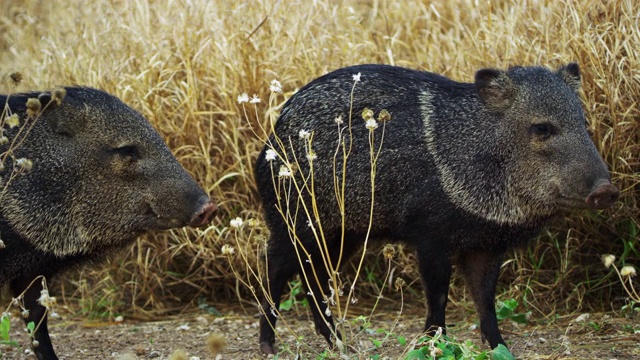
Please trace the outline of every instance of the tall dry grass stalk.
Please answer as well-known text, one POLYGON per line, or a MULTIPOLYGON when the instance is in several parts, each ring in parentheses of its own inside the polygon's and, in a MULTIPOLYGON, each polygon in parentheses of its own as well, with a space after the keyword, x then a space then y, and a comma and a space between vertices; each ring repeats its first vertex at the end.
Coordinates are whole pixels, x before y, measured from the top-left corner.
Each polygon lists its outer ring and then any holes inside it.
MULTIPOLYGON (((600 253, 624 254, 620 261, 638 262, 640 155, 640 4, 631 0, 601 2, 540 0, 517 3, 506 1, 288 1, 260 0, 241 3, 230 1, 93 1, 70 0, 53 2, 6 0, 0 6, 0 75, 20 71, 25 76, 18 90, 53 88, 57 85, 81 84, 100 88, 115 94, 142 113, 159 130, 180 161, 220 205, 220 216, 208 230, 183 229, 143 236, 124 254, 97 268, 86 269, 62 283, 66 301, 79 298, 81 307, 97 313, 127 312, 141 317, 173 310, 202 296, 214 302, 243 296, 247 290, 237 284, 251 277, 242 258, 222 256, 221 247, 236 241, 228 226, 230 218, 261 219, 253 176, 253 162, 265 139, 257 138, 252 130, 266 125, 294 90, 321 74, 343 66, 362 63, 386 63, 436 72, 461 81, 471 81, 477 68, 538 64, 554 67, 573 60, 580 63, 583 73, 583 98, 596 143, 611 168, 615 184, 622 190, 621 203, 602 214, 578 213, 551 230, 547 237, 507 262, 503 279, 516 280, 509 293, 524 297, 530 306, 546 314, 550 303, 575 306, 589 299, 589 306, 604 307, 618 295, 614 277, 598 263, 600 253), (243 91, 267 99, 269 84, 275 78, 282 83, 284 92, 271 103, 264 102, 246 118, 236 98, 243 91), (245 277, 238 280, 232 267, 245 277)), ((395 273, 406 279, 419 279, 410 252, 394 259, 395 273)), ((249 249, 260 249, 267 233, 262 225, 237 240, 249 249)), ((379 284, 360 282, 362 289, 376 295, 379 284)), ((259 251, 247 251, 249 263, 258 266, 259 251)), ((378 260, 381 278, 387 266, 379 253, 369 256, 378 260)), ((5 82, 0 87, 3 92, 15 91, 5 82)), ((454 290, 454 300, 463 294, 454 290)), ((412 285, 419 292, 419 281, 412 285)))

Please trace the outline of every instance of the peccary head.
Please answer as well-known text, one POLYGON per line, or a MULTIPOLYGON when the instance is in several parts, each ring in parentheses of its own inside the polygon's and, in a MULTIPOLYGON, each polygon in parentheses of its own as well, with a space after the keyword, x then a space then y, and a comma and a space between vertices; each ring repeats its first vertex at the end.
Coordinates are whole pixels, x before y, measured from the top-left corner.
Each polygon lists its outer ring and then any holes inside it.
MULTIPOLYGON (((149 230, 202 225, 208 223, 216 209, 215 205, 175 159, 158 134, 142 116, 113 96, 95 89, 76 87, 66 89, 66 95, 60 104, 51 100, 51 94, 40 94, 41 114, 34 119, 27 119, 25 104, 28 98, 38 97, 38 94, 11 95, 8 105, 12 112, 19 114, 25 130, 33 124, 25 139, 12 153, 13 158, 26 158, 34 163, 30 171, 10 177, 12 169, 10 159, 5 161, 2 179, 6 189, 2 197, 2 215, 20 236, 40 250, 58 256, 78 255, 96 253, 108 248, 125 245, 138 235, 149 230)), ((14 128, 9 138, 18 136, 14 128)))
POLYGON ((515 67, 505 71, 486 69, 477 72, 475 86, 488 115, 486 126, 492 128, 493 138, 497 138, 496 152, 504 165, 505 185, 507 200, 499 220, 506 222, 522 222, 528 219, 552 215, 565 208, 586 208, 601 209, 612 205, 620 193, 611 183, 607 168, 587 132, 585 116, 579 98, 580 76, 578 64, 571 63, 553 72, 541 67, 515 67))

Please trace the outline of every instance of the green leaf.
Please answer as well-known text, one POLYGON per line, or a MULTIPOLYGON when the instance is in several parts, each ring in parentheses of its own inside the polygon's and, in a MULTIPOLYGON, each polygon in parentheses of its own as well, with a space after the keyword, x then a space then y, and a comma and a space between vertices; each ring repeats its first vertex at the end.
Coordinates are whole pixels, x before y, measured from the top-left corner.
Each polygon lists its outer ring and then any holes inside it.
POLYGON ((382 345, 382 341, 377 340, 373 339, 370 338, 370 339, 374 345, 374 346, 378 348, 379 347, 382 345))
POLYGON ((516 299, 509 299, 504 302, 504 305, 512 310, 515 310, 517 307, 519 303, 518 302, 516 299))
POLYGON ((427 360, 427 358, 420 349, 416 349, 407 353, 407 354, 404 359, 405 360, 427 360))
POLYGON ((0 335, 1 339, 7 341, 9 340, 10 322, 10 317, 6 315, 3 315, 0 324, 0 335))
POLYGON ((513 312, 513 310, 506 306, 502 306, 497 309, 496 314, 498 320, 503 320, 509 317, 513 312))
POLYGON ((27 328, 30 334, 33 333, 33 332, 35 328, 35 324, 34 322, 30 322, 27 324, 27 328))
POLYGON ((499 344, 496 348, 491 351, 491 360, 515 360, 515 358, 510 352, 503 344, 499 344))
POLYGON ((510 317, 511 320, 519 324, 526 324, 527 322, 527 314, 523 313, 518 313, 520 314, 515 314, 511 316, 510 317))
POLYGON ((399 336, 397 337, 398 343, 402 346, 406 346, 407 342, 405 337, 403 336, 399 336))
POLYGON ((293 300, 291 299, 283 301, 280 304, 280 311, 286 311, 291 310, 291 309, 293 306, 293 300))

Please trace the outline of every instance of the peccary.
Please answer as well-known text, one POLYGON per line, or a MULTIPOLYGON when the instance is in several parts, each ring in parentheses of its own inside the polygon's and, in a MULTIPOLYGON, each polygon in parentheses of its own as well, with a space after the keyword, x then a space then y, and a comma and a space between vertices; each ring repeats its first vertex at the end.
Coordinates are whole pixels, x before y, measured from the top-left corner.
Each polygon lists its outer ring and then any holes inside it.
MULTIPOLYGON (((89 262, 101 261, 109 252, 129 245, 138 236, 147 231, 189 226, 203 226, 210 222, 217 207, 175 159, 159 135, 142 116, 115 97, 98 90, 82 87, 67 87, 65 92, 14 94, 0 97, 0 102, 11 111, 4 116, 6 121, 11 113, 18 115, 22 124, 11 129, 5 125, 2 149, 3 169, 1 173, 2 189, 0 200, 0 237, 5 245, 0 250, 0 285, 9 283, 14 296, 21 294, 37 276, 42 275, 48 279, 60 271, 89 262), (29 108, 25 106, 32 98, 29 108)), ((34 351, 38 359, 57 359, 48 334, 46 310, 38 301, 42 288, 41 281, 36 281, 25 291, 24 304, 29 313, 25 321, 40 324, 35 333, 34 351)))
MULTIPOLYGON (((329 294, 328 276, 313 231, 322 232, 327 250, 335 266, 339 258, 346 259, 361 247, 368 231, 372 191, 371 178, 370 131, 375 135, 374 156, 382 146, 376 163, 373 214, 369 239, 388 239, 405 242, 415 248, 428 304, 425 330, 431 333, 444 325, 452 263, 462 272, 479 314, 482 336, 492 348, 505 343, 499 332, 495 310, 495 289, 503 256, 508 249, 524 245, 539 233, 541 228, 565 209, 578 208, 603 209, 613 204, 620 192, 611 183, 607 168, 589 137, 585 118, 578 95, 580 76, 578 64, 571 63, 555 71, 540 67, 513 67, 508 70, 482 69, 475 74, 475 83, 460 83, 435 74, 386 65, 363 65, 339 69, 309 83, 287 101, 267 143, 257 160, 256 179, 270 232, 267 257, 269 290, 277 310, 286 281, 302 270, 311 276, 308 296, 317 330, 331 344, 333 321, 322 296, 329 294), (344 229, 337 197, 344 176, 345 182, 344 211, 344 229), (278 179, 278 170, 286 158, 290 163, 278 179), (302 195, 298 194, 287 181, 296 181, 302 195), (307 213, 318 213, 319 223, 312 215, 310 224, 307 213), (300 242, 291 240, 293 230, 300 242), (313 208, 310 192, 316 197, 313 208)), ((268 301, 264 299, 260 324, 260 345, 263 352, 274 353, 274 328, 277 315, 268 301)))

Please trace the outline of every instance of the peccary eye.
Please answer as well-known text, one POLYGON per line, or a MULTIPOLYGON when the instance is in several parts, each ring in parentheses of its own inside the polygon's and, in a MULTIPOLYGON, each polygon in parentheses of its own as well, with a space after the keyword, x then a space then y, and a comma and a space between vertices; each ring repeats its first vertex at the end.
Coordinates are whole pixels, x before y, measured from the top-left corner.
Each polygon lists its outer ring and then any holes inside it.
POLYGON ((544 140, 545 140, 555 133, 555 129, 554 128, 551 124, 545 123, 542 123, 538 124, 533 124, 530 129, 531 133, 536 136, 544 140))
POLYGON ((113 153, 123 157, 126 157, 134 161, 138 160, 139 157, 139 153, 137 147, 133 146, 122 146, 114 149, 113 148, 113 153))

